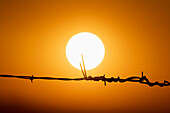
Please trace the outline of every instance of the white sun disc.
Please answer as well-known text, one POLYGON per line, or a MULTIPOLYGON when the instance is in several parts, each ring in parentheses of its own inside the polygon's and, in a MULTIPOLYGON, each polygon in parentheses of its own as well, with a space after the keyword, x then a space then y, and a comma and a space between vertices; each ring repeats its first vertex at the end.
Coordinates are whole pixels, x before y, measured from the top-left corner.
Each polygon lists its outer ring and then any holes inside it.
POLYGON ((66 55, 68 60, 72 66, 73 66, 78 69, 82 69, 80 67, 80 62, 82 65, 82 60, 81 55, 82 53, 84 61, 86 69, 87 70, 89 70, 94 68, 99 65, 102 61, 104 57, 105 51, 105 50, 104 46, 102 42, 99 38, 99 37, 91 33, 87 32, 83 32, 75 35, 68 41, 66 48, 66 55))

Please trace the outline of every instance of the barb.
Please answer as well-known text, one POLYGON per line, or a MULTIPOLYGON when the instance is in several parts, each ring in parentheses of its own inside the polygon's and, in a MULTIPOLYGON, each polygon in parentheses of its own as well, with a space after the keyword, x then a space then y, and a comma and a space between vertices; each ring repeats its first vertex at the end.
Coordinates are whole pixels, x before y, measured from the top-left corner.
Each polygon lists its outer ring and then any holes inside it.
POLYGON ((83 68, 82 67, 81 62, 80 64, 81 70, 85 79, 87 78, 87 73, 86 72, 85 65, 82 53, 81 55, 83 64, 83 68), (84 68, 84 71, 83 69, 84 68))
POLYGON ((80 67, 83 75, 85 79, 85 75, 81 64, 80 62, 80 67))

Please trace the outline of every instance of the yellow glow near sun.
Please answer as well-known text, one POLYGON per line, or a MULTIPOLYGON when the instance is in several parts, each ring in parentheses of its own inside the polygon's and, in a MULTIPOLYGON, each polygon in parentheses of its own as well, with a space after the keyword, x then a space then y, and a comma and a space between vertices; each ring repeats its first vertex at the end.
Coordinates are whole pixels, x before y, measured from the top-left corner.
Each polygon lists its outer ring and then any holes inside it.
POLYGON ((89 70, 94 68, 98 66, 102 61, 104 57, 105 53, 105 49, 103 44, 99 37, 91 33, 87 32, 83 32, 75 35, 71 38, 67 44, 66 49, 66 54, 67 58, 71 65, 78 69, 82 69, 80 67, 80 63, 82 63, 81 54, 83 55, 84 61, 86 68, 86 70, 89 70))

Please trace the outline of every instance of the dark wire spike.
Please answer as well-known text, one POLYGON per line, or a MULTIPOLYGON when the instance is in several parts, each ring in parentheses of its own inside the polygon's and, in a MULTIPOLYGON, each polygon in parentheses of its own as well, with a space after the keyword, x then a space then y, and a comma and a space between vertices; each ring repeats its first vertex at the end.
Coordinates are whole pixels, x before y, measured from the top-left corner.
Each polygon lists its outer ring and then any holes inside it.
POLYGON ((85 65, 82 53, 81 55, 83 64, 84 70, 84 75, 86 79, 87 77, 87 73, 86 72, 85 65))

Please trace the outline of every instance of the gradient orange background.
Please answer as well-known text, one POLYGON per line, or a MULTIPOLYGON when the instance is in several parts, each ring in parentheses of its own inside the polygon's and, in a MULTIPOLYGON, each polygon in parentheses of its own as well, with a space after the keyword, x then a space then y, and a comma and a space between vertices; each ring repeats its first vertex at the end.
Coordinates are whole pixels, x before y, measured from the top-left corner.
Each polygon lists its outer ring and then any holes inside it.
MULTIPOLYGON (((1 16, 0 21, 0 74, 30 75, 39 76, 66 77, 82 77, 81 71, 71 66, 66 57, 65 51, 66 45, 70 38, 74 35, 81 32, 90 32, 96 34, 104 42, 106 53, 103 62, 96 68, 88 71, 88 75, 101 75, 106 74, 106 77, 118 77, 125 78, 134 75, 140 75, 142 69, 149 80, 162 82, 166 80, 170 81, 170 73, 169 69, 170 65, 170 6, 170 1, 166 0, 0 0, 0 12, 1 16)), ((33 84, 28 80, 8 78, 0 78, 0 112, 34 113, 41 112, 75 112, 112 112, 117 113, 121 112, 125 113, 156 112, 166 112, 170 111, 170 87, 165 87, 161 88, 157 86, 151 87, 137 83, 108 83, 105 88, 102 82, 86 81, 51 81, 35 80, 33 84)))

